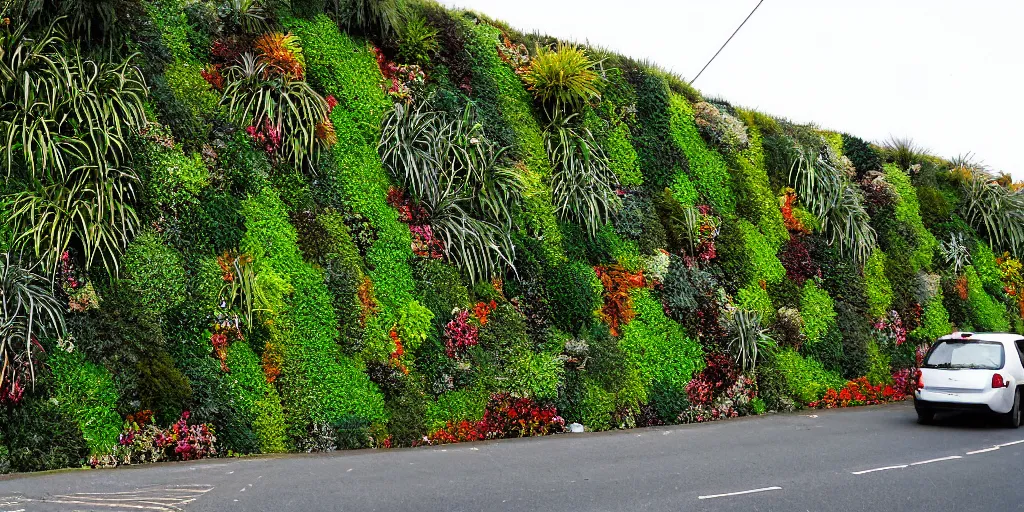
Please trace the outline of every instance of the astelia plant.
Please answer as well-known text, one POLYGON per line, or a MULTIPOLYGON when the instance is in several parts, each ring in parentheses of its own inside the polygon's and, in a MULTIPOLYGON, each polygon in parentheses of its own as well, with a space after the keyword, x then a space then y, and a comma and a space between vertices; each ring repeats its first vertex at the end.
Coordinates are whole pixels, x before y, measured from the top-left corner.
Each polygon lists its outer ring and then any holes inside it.
POLYGON ((730 313, 728 320, 729 341, 727 348, 744 371, 751 371, 755 369, 758 360, 771 353, 777 345, 770 335, 768 330, 762 327, 762 320, 759 312, 739 309, 730 313))
POLYGON ((515 251, 510 234, 514 209, 521 195, 523 183, 515 170, 505 164, 502 156, 507 148, 495 147, 484 135, 482 126, 477 122, 473 104, 467 105, 461 117, 452 119, 442 113, 412 107, 399 103, 385 121, 378 148, 385 167, 407 192, 415 203, 425 211, 431 237, 437 237, 443 242, 445 255, 475 282, 489 280, 511 266, 515 251))
POLYGON ((10 402, 20 398, 19 389, 23 389, 26 383, 35 383, 35 360, 33 350, 40 350, 38 337, 60 337, 64 331, 63 305, 55 298, 49 281, 13 259, 10 254, 0 255, 0 395, 0 399, 7 398, 10 402))

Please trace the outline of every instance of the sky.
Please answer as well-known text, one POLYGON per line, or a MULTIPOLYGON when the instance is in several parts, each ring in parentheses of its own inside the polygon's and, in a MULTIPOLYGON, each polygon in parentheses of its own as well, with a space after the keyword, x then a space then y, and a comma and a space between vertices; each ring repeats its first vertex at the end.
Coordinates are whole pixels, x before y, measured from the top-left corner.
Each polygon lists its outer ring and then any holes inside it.
MULTIPOLYGON (((720 97, 738 106, 756 109, 800 123, 813 122, 823 128, 851 133, 875 143, 893 137, 909 137, 933 154, 948 158, 970 152, 993 170, 1009 172, 1018 180, 1024 180, 1024 152, 1021 147, 1024 112, 1024 3, 1019 0, 766 0, 694 85, 707 97, 720 97)), ((756 4, 757 0, 442 0, 445 5, 479 11, 527 32, 539 31, 566 40, 585 42, 640 59, 646 59, 691 80, 756 4)))

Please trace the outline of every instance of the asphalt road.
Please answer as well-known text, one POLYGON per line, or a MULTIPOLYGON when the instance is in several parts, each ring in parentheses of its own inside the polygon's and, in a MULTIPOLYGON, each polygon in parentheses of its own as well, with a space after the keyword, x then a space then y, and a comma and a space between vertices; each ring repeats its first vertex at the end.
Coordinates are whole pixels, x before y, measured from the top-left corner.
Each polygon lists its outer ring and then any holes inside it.
POLYGON ((1024 429, 1008 430, 991 421, 966 417, 942 418, 935 426, 918 426, 911 404, 755 417, 703 424, 408 449, 233 459, 3 477, 0 481, 0 511, 185 511, 189 512, 264 511, 550 511, 588 512, 659 511, 923 511, 1024 510, 1024 429))

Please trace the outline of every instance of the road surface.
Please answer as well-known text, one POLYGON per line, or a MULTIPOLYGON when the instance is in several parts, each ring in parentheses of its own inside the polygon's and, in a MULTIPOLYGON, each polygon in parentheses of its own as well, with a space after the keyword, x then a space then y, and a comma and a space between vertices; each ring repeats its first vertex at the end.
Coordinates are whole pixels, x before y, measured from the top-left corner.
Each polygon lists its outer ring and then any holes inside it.
POLYGON ((919 426, 911 404, 907 404, 753 417, 711 423, 384 451, 357 451, 174 463, 101 470, 76 470, 45 474, 8 476, 0 479, 0 511, 184 511, 188 512, 277 511, 418 511, 431 512, 524 511, 613 512, 636 511, 844 511, 1024 510, 1024 430, 1008 430, 991 421, 961 417, 942 420, 935 426, 919 426))

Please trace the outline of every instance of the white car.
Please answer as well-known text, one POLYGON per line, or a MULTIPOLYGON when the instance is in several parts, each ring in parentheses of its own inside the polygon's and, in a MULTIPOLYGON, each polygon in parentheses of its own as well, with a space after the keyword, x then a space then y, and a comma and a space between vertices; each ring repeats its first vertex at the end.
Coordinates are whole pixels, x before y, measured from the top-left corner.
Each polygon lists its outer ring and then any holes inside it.
POLYGON ((1009 428, 1018 428, 1021 423, 1021 403, 1024 390, 1024 337, 1014 334, 957 332, 941 338, 933 345, 925 357, 922 365, 916 372, 916 390, 914 396, 914 403, 920 423, 930 423, 937 412, 950 411, 972 411, 1000 414, 1009 428))

